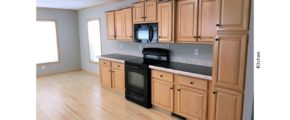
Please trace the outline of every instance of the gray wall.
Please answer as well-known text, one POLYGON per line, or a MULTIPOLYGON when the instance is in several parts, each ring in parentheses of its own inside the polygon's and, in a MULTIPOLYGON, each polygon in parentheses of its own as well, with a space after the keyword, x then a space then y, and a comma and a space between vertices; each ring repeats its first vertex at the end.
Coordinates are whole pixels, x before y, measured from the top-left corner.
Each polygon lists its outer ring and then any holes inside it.
POLYGON ((78 11, 79 15, 79 23, 81 54, 81 63, 82 69, 93 72, 98 72, 98 65, 90 62, 89 61, 88 39, 87 32, 87 23, 86 25, 87 20, 95 18, 100 18, 101 24, 101 36, 102 50, 102 54, 117 53, 127 54, 129 55, 142 56, 141 52, 144 47, 158 47, 167 48, 171 50, 171 60, 173 61, 189 63, 211 66, 212 62, 212 45, 199 45, 177 44, 143 44, 130 42, 126 42, 113 40, 108 40, 106 37, 106 22, 105 11, 113 10, 124 7, 131 6, 129 4, 138 0, 126 0, 124 1, 114 2, 114 3, 98 6, 91 8, 85 9, 78 11), (195 49, 199 49, 199 55, 193 55, 195 49))
POLYGON ((37 66, 37 76, 42 75, 56 73, 82 69, 81 68, 80 61, 80 52, 78 24, 78 16, 77 11, 69 10, 50 9, 44 8, 37 8, 37 19, 51 19, 56 20, 57 24, 58 37, 58 41, 60 57, 60 63, 53 64, 41 65, 37 66))
POLYGON ((243 120, 253 120, 252 116, 254 113, 253 114, 254 96, 254 36, 254 22, 253 1, 251 3, 251 11, 250 26, 248 48, 247 62, 246 73, 245 90, 244 104, 243 115, 243 120))

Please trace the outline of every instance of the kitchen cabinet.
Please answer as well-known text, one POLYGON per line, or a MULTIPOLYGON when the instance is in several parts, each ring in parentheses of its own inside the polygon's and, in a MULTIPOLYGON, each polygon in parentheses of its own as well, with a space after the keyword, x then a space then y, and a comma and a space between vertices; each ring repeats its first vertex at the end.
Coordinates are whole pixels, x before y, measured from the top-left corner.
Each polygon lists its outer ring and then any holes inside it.
POLYGON ((213 83, 218 87, 242 92, 244 89, 245 73, 245 69, 247 50, 247 34, 241 34, 238 33, 234 34, 219 34, 216 42, 214 46, 214 63, 213 68, 215 72, 214 71, 213 78, 213 83))
POLYGON ((217 11, 217 0, 178 0, 177 3, 177 33, 176 42, 186 43, 203 42, 213 42, 215 38, 216 34, 217 11))
POLYGON ((150 1, 140 1, 136 3, 134 3, 133 12, 133 22, 136 23, 152 22, 156 22, 157 21, 156 17, 157 19, 156 12, 156 6, 157 8, 156 1, 154 0, 150 1))
POLYGON ((153 79, 152 80, 152 104, 160 107, 166 110, 173 112, 173 83, 168 82, 163 80, 153 79))
POLYGON ((227 31, 231 32, 236 31, 248 31, 249 19, 250 4, 250 0, 217 0, 218 5, 218 17, 217 30, 220 31, 227 31))
POLYGON ((106 12, 106 20, 107 34, 107 38, 110 39, 115 39, 115 18, 114 11, 110 11, 112 12, 106 12))
POLYGON ((183 116, 189 119, 198 120, 206 120, 207 106, 207 92, 205 91, 200 90, 187 87, 181 85, 177 85, 175 92, 175 100, 176 110, 175 112, 179 115, 183 116))
POLYGON ((132 21, 132 8, 124 8, 124 9, 113 11, 115 12, 108 12, 106 13, 107 29, 108 38, 110 39, 123 40, 130 40, 134 39, 132 37, 133 22, 132 21))
POLYGON ((236 92, 229 90, 218 88, 217 88, 214 94, 215 96, 215 103, 214 103, 216 107, 214 107, 214 115, 213 120, 242 120, 242 114, 243 98, 243 94, 238 92, 236 92))
POLYGON ((114 69, 112 69, 112 88, 117 90, 121 92, 124 92, 125 88, 125 74, 124 70, 114 69))
POLYGON ((101 84, 106 87, 111 88, 120 93, 124 94, 125 86, 125 79, 124 64, 122 63, 110 61, 108 60, 100 59, 99 65, 100 67, 100 76, 101 84))
POLYGON ((101 60, 100 58, 100 74, 101 84, 107 87, 111 87, 112 83, 111 85, 111 72, 110 61, 106 60, 101 60))
POLYGON ((124 21, 125 23, 124 16, 124 11, 122 10, 119 10, 115 11, 115 29, 116 39, 122 40, 122 38, 123 40, 125 36, 125 32, 124 30, 125 26, 124 21))
POLYGON ((158 30, 159 38, 159 42, 172 42, 173 30, 172 31, 173 23, 173 2, 171 1, 167 2, 162 2, 158 3, 157 9, 158 13, 158 30))
POLYGON ((131 40, 133 39, 132 35, 133 33, 132 29, 133 29, 132 12, 132 8, 127 8, 123 10, 124 12, 124 28, 125 26, 124 30, 125 34, 124 32, 124 40, 131 40))
POLYGON ((198 32, 198 37, 197 41, 202 42, 212 42, 215 40, 216 34, 216 30, 217 14, 217 0, 200 0, 199 9, 199 15, 198 32))
POLYGON ((197 29, 198 11, 198 0, 178 0, 177 3, 177 21, 176 26, 177 24, 177 29, 176 33, 177 35, 176 42, 192 42, 196 41, 197 35, 197 29))
POLYGON ((144 15, 145 19, 145 23, 146 22, 156 21, 157 16, 156 15, 156 1, 147 1, 144 3, 145 15, 144 13, 145 17, 144 15))
POLYGON ((156 70, 151 70, 152 78, 152 101, 154 106, 157 106, 166 110, 182 116, 188 119, 199 120, 206 120, 207 111, 208 81, 192 77, 185 76, 156 70))

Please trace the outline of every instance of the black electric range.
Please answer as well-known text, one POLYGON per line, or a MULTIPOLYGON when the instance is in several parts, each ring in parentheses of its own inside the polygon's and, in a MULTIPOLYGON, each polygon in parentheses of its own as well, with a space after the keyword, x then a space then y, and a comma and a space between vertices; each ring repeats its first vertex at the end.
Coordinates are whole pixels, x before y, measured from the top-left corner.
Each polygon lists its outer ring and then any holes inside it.
POLYGON ((160 48, 144 48, 142 52, 144 58, 140 59, 126 60, 125 63, 125 88, 126 88, 125 93, 125 97, 129 100, 145 107, 150 108, 152 107, 151 98, 151 73, 149 67, 149 65, 160 64, 160 63, 169 62, 169 50, 160 48))

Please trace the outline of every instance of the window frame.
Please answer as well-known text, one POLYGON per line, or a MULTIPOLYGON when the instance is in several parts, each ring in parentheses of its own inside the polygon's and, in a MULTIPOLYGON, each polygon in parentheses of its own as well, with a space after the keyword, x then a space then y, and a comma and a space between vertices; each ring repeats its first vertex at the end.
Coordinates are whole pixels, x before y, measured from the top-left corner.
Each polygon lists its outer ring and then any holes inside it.
POLYGON ((61 57, 60 53, 59 49, 60 51, 59 42, 59 32, 58 23, 56 19, 37 19, 36 22, 40 21, 45 22, 54 22, 55 24, 56 39, 57 48, 58 60, 54 62, 47 62, 41 63, 37 63, 37 66, 47 65, 52 64, 60 64, 61 62, 60 55, 61 57))
POLYGON ((88 23, 91 21, 95 20, 99 20, 99 25, 100 37, 101 53, 102 55, 102 46, 101 33, 102 33, 101 26, 101 18, 97 17, 98 18, 91 18, 86 20, 86 24, 87 30, 86 28, 87 32, 86 30, 87 34, 87 40, 88 44, 87 42, 88 47, 88 51, 89 55, 88 54, 89 63, 98 64, 100 63, 98 62, 92 61, 91 58, 90 44, 89 35, 89 30, 88 23))

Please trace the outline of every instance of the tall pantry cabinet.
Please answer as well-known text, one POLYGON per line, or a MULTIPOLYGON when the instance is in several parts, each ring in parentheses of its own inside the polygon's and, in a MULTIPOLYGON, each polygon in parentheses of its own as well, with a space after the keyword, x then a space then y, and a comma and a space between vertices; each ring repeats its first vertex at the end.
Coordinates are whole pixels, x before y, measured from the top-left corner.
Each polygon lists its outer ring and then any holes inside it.
POLYGON ((209 120, 242 120, 243 106, 243 102, 246 64, 247 49, 248 37, 248 28, 249 22, 250 0, 217 0, 218 15, 217 13, 216 36, 215 41, 213 45, 213 75, 212 88, 209 93, 209 97, 210 101, 208 103, 209 107, 209 111, 208 116, 209 120))

